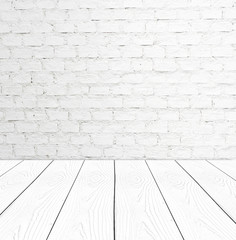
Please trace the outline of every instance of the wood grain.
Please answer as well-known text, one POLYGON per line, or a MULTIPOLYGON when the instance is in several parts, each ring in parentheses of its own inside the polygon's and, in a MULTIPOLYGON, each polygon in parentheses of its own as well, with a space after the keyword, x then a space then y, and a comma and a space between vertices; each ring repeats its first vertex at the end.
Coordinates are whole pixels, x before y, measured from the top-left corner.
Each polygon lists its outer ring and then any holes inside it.
POLYGON ((7 172, 13 168, 17 165, 23 161, 17 160, 12 161, 6 160, 0 160, 0 177, 4 175, 7 172))
POLYGON ((0 214, 20 195, 34 180, 49 164, 52 161, 39 161, 33 160, 35 161, 25 161, 20 164, 14 168, 5 175, 0 178, 0 214))
POLYGON ((182 239, 180 232, 175 224, 160 192, 145 162, 143 161, 117 161, 116 164, 116 227, 116 239, 119 240, 173 240, 173 239, 178 240, 182 239))
POLYGON ((90 161, 86 161, 72 190, 68 198, 48 239, 51 240, 113 240, 113 161, 90 161))
POLYGON ((224 161, 226 160, 220 160, 218 161, 207 161, 209 162, 214 165, 214 166, 219 168, 219 169, 223 171, 236 181, 236 160, 233 161, 233 160, 224 161))
POLYGON ((0 216, 0 227, 1 239, 8 240, 45 240, 65 198, 81 166, 82 161, 58 161, 52 163, 30 188, 25 191, 9 209, 0 216))
POLYGON ((198 240, 214 239, 215 240, 235 240, 236 232, 236 226, 233 222, 212 200, 182 168, 176 163, 172 161, 147 161, 165 197, 174 216, 185 239, 198 240))
POLYGON ((225 174, 205 161, 178 161, 181 165, 206 191, 222 208, 236 223, 236 182, 225 174))

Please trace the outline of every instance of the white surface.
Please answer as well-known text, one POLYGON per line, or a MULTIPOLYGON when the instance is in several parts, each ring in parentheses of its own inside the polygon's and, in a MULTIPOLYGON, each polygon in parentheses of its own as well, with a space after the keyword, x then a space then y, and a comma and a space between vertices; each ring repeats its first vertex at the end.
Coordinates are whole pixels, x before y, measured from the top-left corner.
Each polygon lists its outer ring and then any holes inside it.
POLYGON ((25 161, 20 164, 16 167, 0 178, 0 214, 4 211, 6 207, 22 193, 34 180, 49 164, 52 161, 39 161, 33 160, 35 161, 25 161))
POLYGON ((82 163, 82 161, 60 161, 54 162, 46 170, 25 193, 21 195, 13 205, 5 212, 0 217, 0 233, 2 239, 7 240, 15 240, 13 239, 22 240, 39 240, 46 239, 48 233, 71 186, 82 163))
MULTIPOLYGON (((236 223, 236 181, 232 179, 225 174, 214 167, 205 161, 194 161, 196 162, 178 161, 185 169, 206 191, 234 220, 236 223)), ((227 163, 224 164, 227 165, 227 163)))
POLYGON ((208 161, 210 162, 223 171, 230 176, 236 180, 236 160, 234 161, 226 161, 228 162, 222 161, 208 161))
POLYGON ((116 238, 118 240, 172 240, 179 240, 182 238, 160 193, 144 161, 135 162, 131 161, 116 161, 116 174, 117 178, 116 183, 116 238))
MULTIPOLYGON (((234 196, 235 192, 235 181, 207 162, 181 162, 185 167, 200 183, 209 192, 208 196, 191 177, 174 161, 148 161, 153 177, 144 161, 116 161, 115 166, 113 161, 90 161, 78 161, 54 161, 0 216, 0 240, 110 240, 114 239, 121 240, 182 240, 181 233, 185 240, 235 240, 236 232, 236 225, 220 208, 211 198, 219 202, 220 206, 230 212, 233 216, 236 203, 234 196)), ((44 168, 50 161, 43 161, 28 162, 20 164, 0 178, 4 180, 0 190, 0 198, 13 202, 14 198, 30 178, 36 177, 37 168, 44 168)), ((224 161, 224 167, 232 170, 236 165, 232 162, 224 161)), ((218 160, 211 163, 219 164, 218 160)))
POLYGON ((79 159, 89 158, 98 159, 141 159, 145 157, 155 159, 200 159, 223 159, 227 158, 236 159, 236 83, 235 79, 236 57, 235 0, 0 0, 0 159, 66 159, 70 158, 79 159))
POLYGON ((94 239, 99 240, 109 240, 113 239, 113 161, 87 161, 83 166, 77 180, 74 185, 71 192, 49 237, 48 240, 75 240, 79 239, 88 240, 94 239))
POLYGON ((0 177, 3 175, 12 168, 13 168, 22 161, 18 160, 11 161, 7 160, 1 160, 0 163, 0 177))
POLYGON ((153 161, 147 161, 164 195, 185 239, 198 240, 214 239, 215 240, 234 240, 236 235, 236 226, 223 212, 207 195, 177 164, 172 161, 161 161, 157 162, 153 161))

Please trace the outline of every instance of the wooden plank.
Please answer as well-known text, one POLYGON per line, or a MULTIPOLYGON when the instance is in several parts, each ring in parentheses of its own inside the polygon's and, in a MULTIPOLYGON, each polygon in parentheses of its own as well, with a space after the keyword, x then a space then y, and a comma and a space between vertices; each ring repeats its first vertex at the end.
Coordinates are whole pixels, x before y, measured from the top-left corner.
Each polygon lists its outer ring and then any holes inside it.
POLYGON ((145 162, 146 161, 117 161, 116 164, 116 239, 119 240, 154 240, 178 240, 182 239, 181 235, 176 225, 154 180, 145 162))
POLYGON ((236 223, 236 182, 225 174, 205 161, 178 161, 181 166, 198 182, 201 186, 216 202, 236 223))
POLYGON ((113 165, 113 161, 94 161, 90 160, 85 162, 81 172, 61 212, 48 238, 50 240, 72 240, 76 239, 91 240, 109 240, 113 239, 113 165))
POLYGON ((220 170, 222 171, 230 177, 234 179, 236 182, 236 160, 219 160, 215 161, 211 160, 212 161, 208 161, 208 162, 216 167, 220 170))
POLYGON ((0 160, 0 177, 6 174, 8 171, 12 169, 20 163, 23 161, 17 160, 10 160, 12 161, 6 160, 0 160))
POLYGON ((20 240, 42 240, 46 238, 55 219, 66 197, 71 186, 77 175, 82 164, 82 161, 54 161, 34 183, 8 209, 0 217, 0 233, 1 239, 7 240, 11 240, 15 239, 20 240))
POLYGON ((35 179, 50 163, 52 161, 39 161, 33 160, 35 161, 25 161, 20 164, 14 168, 5 175, 0 178, 0 214, 23 192, 35 179))
POLYGON ((198 240, 212 239, 217 240, 235 240, 236 232, 236 225, 215 203, 181 167, 174 161, 147 161, 165 197, 174 216, 185 239, 198 240))

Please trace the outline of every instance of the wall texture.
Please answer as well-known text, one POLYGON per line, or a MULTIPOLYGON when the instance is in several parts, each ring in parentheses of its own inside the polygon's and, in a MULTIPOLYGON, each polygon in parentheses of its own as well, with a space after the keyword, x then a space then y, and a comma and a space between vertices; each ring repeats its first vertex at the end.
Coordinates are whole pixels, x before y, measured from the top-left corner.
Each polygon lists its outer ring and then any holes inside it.
POLYGON ((71 158, 140 159, 147 158, 163 159, 236 158, 236 0, 71 0, 0 0, 0 159, 33 158, 67 159, 71 158))

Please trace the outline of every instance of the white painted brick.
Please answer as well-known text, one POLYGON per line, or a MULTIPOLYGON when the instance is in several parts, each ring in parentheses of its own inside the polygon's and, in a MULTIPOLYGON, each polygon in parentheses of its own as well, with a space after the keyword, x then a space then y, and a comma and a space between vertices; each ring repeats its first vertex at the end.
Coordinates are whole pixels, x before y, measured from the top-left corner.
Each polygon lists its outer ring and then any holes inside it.
POLYGON ((128 99, 124 99, 123 106, 123 107, 128 108, 140 108, 144 106, 144 99, 132 98, 126 98, 128 99))
POLYGON ((152 146, 157 145, 157 136, 153 135, 137 135, 135 138, 137 144, 143 146, 152 146))
POLYGON ((189 98, 185 96, 181 97, 172 97, 168 98, 168 107, 173 108, 186 108, 190 107, 189 98))
POLYGON ((124 148, 115 146, 113 147, 112 147, 104 149, 104 153, 105 157, 114 158, 122 158, 123 153, 123 149, 124 148))
POLYGON ((232 110, 234 111, 226 111, 225 114, 225 119, 227 120, 231 120, 235 121, 236 119, 236 111, 232 110))
POLYGON ((165 134, 159 134, 158 144, 162 145, 163 146, 169 146, 167 145, 174 146, 179 146, 181 143, 181 139, 179 135, 178 134, 174 134, 169 133, 165 134))
POLYGON ((102 156, 102 152, 100 148, 95 147, 91 146, 87 145, 89 146, 84 146, 81 150, 82 156, 87 157, 98 157, 98 158, 102 156))
POLYGON ((47 144, 48 142, 48 137, 44 135, 41 133, 42 134, 38 133, 26 133, 26 140, 27 144, 36 144, 34 145, 43 144, 47 144))
POLYGON ((63 45, 64 40, 62 36, 52 36, 54 35, 50 36, 51 35, 47 36, 49 35, 45 36, 45 45, 52 46, 58 46, 63 45))
POLYGON ((139 32, 144 32, 145 30, 145 23, 140 21, 141 22, 136 21, 138 22, 127 22, 124 26, 124 32, 130 33, 139 32))
POLYGON ((142 55, 142 48, 139 46, 126 46, 121 48, 122 55, 124 58, 129 57, 141 57, 142 55))
POLYGON ((13 132, 14 130, 14 124, 13 123, 5 122, 6 123, 2 122, 4 123, 0 123, 0 132, 3 133, 13 132))
POLYGON ((29 122, 23 121, 25 122, 17 122, 15 123, 16 129, 16 131, 20 133, 23 132, 23 133, 26 132, 26 133, 29 132, 36 132, 38 128, 37 124, 33 122, 29 122))
POLYGON ((35 34, 26 34, 28 35, 23 35, 23 44, 26 46, 33 46, 31 47, 37 46, 41 46, 43 43, 43 39, 41 35, 35 34))
POLYGON ((25 48, 15 48, 17 49, 12 49, 11 53, 13 58, 32 58, 33 53, 31 49, 27 48, 29 49, 25 48))
POLYGON ((190 99, 190 103, 192 108, 211 108, 212 106, 212 101, 211 97, 205 96, 196 96, 198 97, 193 97, 190 99))
POLYGON ((55 144, 59 146, 61 146, 61 144, 68 144, 70 141, 70 134, 65 134, 61 132, 58 132, 54 133, 50 133, 48 140, 49 143, 51 144, 55 144))
MULTIPOLYGON (((82 22, 77 24, 76 23, 77 29, 77 30, 80 34, 80 32, 83 33, 91 33, 96 32, 96 30, 97 28, 95 23, 93 22, 82 22)), ((106 30, 101 30, 102 32, 106 30)), ((109 31, 108 29, 107 32, 109 31)), ((102 27, 101 29, 103 29, 102 27)), ((99 28, 98 29, 99 31, 99 28)))
POLYGON ((134 146, 136 147, 124 147, 123 150, 123 155, 124 159, 144 159, 145 153, 145 151, 143 147, 137 146, 138 147, 134 146))
POLYGON ((38 145, 36 148, 36 154, 42 156, 55 156, 56 154, 56 150, 55 146, 51 145, 53 146, 41 145, 42 146, 38 145))
MULTIPOLYGON (((223 120, 225 119, 225 115, 224 111, 206 110, 202 110, 202 120, 205 121, 212 121, 223 120)), ((227 113, 226 115, 226 120, 227 118, 227 113)))
POLYGON ((8 48, 4 47, 0 47, 0 58, 2 59, 6 59, 10 57, 10 52, 8 48))
POLYGON ((16 156, 35 156, 35 150, 33 146, 29 145, 18 145, 14 147, 14 149, 16 156))
POLYGON ((167 131, 167 122, 165 121, 153 121, 151 122, 146 124, 146 128, 144 129, 148 132, 153 133, 166 133, 167 131))
POLYGON ((77 147, 69 145, 61 145, 57 147, 57 155, 60 157, 65 157, 67 159, 71 157, 75 157, 78 156, 79 153, 77 147))
POLYGON ((12 72, 19 71, 20 69, 20 65, 17 61, 11 60, 7 60, 3 59, 5 60, 0 60, 0 72, 12 72))
POLYGON ((99 135, 93 135, 92 138, 92 142, 96 145, 112 145, 113 143, 113 135, 107 134, 101 134, 99 135))
POLYGON ((155 59, 154 62, 154 70, 161 72, 172 72, 177 70, 177 65, 175 61, 171 59, 167 59, 163 58, 164 59, 155 59))
MULTIPOLYGON (((69 17, 69 19, 74 20, 78 20, 82 21, 89 20, 90 12, 91 14, 92 15, 91 11, 90 11, 87 9, 79 9, 73 8, 72 10, 68 11, 69 17)), ((91 18, 92 20, 92 17, 91 18)))
POLYGON ((53 122, 40 122, 39 127, 39 132, 49 133, 56 132, 58 131, 58 127, 57 123, 53 122))
POLYGON ((157 57, 158 58, 163 58, 165 56, 165 52, 164 48, 158 46, 154 46, 150 47, 148 46, 144 48, 144 57, 150 58, 149 57, 153 58, 157 57))
POLYGON ((38 99, 37 103, 38 107, 42 108, 49 107, 56 107, 58 106, 57 99, 54 98, 56 97, 42 97, 38 99))
POLYGON ((147 23, 146 24, 146 31, 149 33, 155 33, 162 32, 166 32, 166 31, 168 28, 168 22, 164 21, 151 21, 147 23))
POLYGON ((24 120, 25 116, 24 118, 24 112, 22 111, 7 111, 5 114, 5 118, 7 121, 10 120, 24 120))
POLYGON ((146 158, 151 159, 165 159, 167 158, 168 148, 164 146, 156 146, 152 147, 146 147, 145 152, 145 154, 146 158))
POLYGON ((162 20, 176 19, 177 17, 177 11, 175 10, 170 9, 168 10, 162 9, 158 9, 155 11, 155 15, 156 19, 164 19, 162 20))
POLYGON ((20 46, 22 44, 22 40, 21 36, 13 34, 6 34, 8 35, 3 35, 2 37, 2 41, 3 45, 8 46, 20 46))
POLYGON ((117 120, 127 121, 134 120, 136 119, 135 114, 135 112, 129 111, 131 112, 123 111, 115 111, 114 114, 114 119, 117 120))
POLYGON ((222 98, 213 99, 213 106, 216 108, 236 108, 236 98, 230 98, 220 97, 222 98))
POLYGON ((231 8, 223 9, 223 17, 227 19, 236 19, 236 8, 234 7, 235 8, 231 8))
POLYGON ((9 158, 12 158, 13 157, 13 153, 12 146, 10 145, 2 145, 1 143, 0 148, 0 157, 1 155, 0 159, 4 159, 5 160, 9 158))
MULTIPOLYGON (((150 60, 142 60, 136 59, 138 60, 133 60, 132 63, 132 69, 135 71, 151 71, 153 68, 153 62, 150 60)), ((129 70, 129 67, 127 64, 127 67, 128 69, 124 68, 125 69, 120 68, 122 69, 116 68, 119 70, 129 70)))
POLYGON ((8 85, 4 86, 3 86, 2 90, 2 94, 5 95, 21 95, 22 91, 22 86, 20 85, 12 85, 6 86, 8 85))
POLYGON ((141 112, 137 112, 136 115, 136 120, 157 120, 157 113, 154 111, 139 111, 141 112))
POLYGON ((105 95, 109 94, 109 87, 91 87, 89 92, 94 95, 105 95))
MULTIPOLYGON (((91 113, 88 111, 70 111, 69 114, 70 114, 70 118, 73 120, 91 120, 91 113)), ((99 120, 101 120, 100 118, 99 120)))
POLYGON ((153 96, 155 97, 147 97, 146 100, 146 107, 151 108, 167 108, 167 100, 163 99, 164 98, 157 97, 153 96))
POLYGON ((64 71, 65 65, 64 67, 64 62, 60 60, 56 60, 55 59, 51 60, 45 60, 43 64, 45 68, 45 70, 52 71, 64 71))
POLYGON ((89 145, 90 143, 90 137, 86 135, 84 137, 83 135, 79 136, 76 135, 71 137, 71 142, 72 144, 81 145, 89 145))
POLYGON ((10 133, 6 135, 6 143, 11 144, 23 144, 25 141, 25 136, 22 134, 10 133))
POLYGON ((234 145, 233 147, 229 147, 221 148, 218 150, 216 150, 216 156, 219 158, 226 158, 231 159, 233 155, 234 157, 236 154, 236 148, 234 145))
POLYGON ((64 95, 62 96, 66 95, 66 85, 51 84, 53 85, 48 85, 48 86, 44 88, 44 91, 45 95, 52 96, 57 96, 64 95))
POLYGON ((193 153, 192 153, 194 158, 205 159, 210 158, 208 159, 213 159, 215 155, 214 154, 214 148, 213 148, 209 146, 210 147, 194 147, 193 149, 193 153))
POLYGON ((62 9, 73 9, 77 7, 77 5, 76 1, 72 0, 66 0, 68 1, 60 0, 59 0, 57 6, 57 8, 62 9))
POLYGON ((0 129, 0 158, 55 159, 80 159, 84 158, 99 159, 164 159, 235 158, 236 104, 235 76, 236 66, 236 33, 234 0, 179 0, 175 1, 155 0, 119 0, 115 1, 59 0, 20 0, 14 1, 2 0, 0 6, 1 11, 0 36, 0 129))
POLYGON ((112 120, 112 111, 95 111, 97 112, 93 112, 92 115, 93 119, 96 120, 112 120))
POLYGON ((167 109, 163 110, 158 110, 158 119, 163 120, 170 120, 174 121, 174 120, 178 121, 179 119, 179 112, 175 110, 170 110, 167 109))
POLYGON ((187 159, 191 158, 192 152, 190 148, 184 147, 172 147, 168 149, 168 156, 172 158, 179 159, 184 159, 188 158, 187 159))
POLYGON ((62 123, 61 121, 60 128, 61 130, 66 133, 69 132, 69 133, 78 132, 80 131, 80 127, 78 122, 64 121, 62 123))
POLYGON ((117 135, 115 140, 116 144, 116 145, 127 146, 131 146, 135 145, 135 140, 133 136, 125 135, 117 135))
POLYGON ((59 24, 55 24, 55 31, 61 33, 71 33, 75 31, 75 25, 71 23, 57 23, 59 24))
POLYGON ((35 58, 40 58, 38 59, 45 58, 53 58, 54 56, 54 49, 51 47, 39 47, 34 49, 34 54, 35 58))
POLYGON ((201 12, 200 13, 203 19, 220 19, 222 16, 222 10, 220 9, 215 9, 211 8, 209 9, 205 9, 201 10, 201 12))
POLYGON ((68 113, 67 111, 55 110, 49 110, 48 109, 47 114, 50 120, 54 121, 55 120, 68 120, 68 113))

